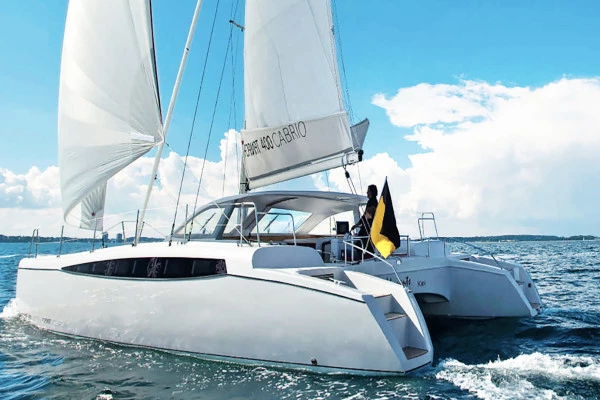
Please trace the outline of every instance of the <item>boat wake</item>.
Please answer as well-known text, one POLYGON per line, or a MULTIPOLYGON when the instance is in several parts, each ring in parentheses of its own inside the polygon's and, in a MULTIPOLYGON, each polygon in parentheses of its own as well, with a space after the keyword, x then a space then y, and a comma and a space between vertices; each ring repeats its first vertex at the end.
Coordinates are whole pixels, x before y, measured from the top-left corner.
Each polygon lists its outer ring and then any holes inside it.
POLYGON ((590 383, 594 386, 600 384, 600 358, 564 355, 551 355, 539 353, 532 353, 505 360, 492 361, 486 364, 468 365, 453 359, 444 360, 439 365, 439 370, 436 374, 436 378, 448 381, 482 399, 556 399, 569 398, 568 393, 563 390, 555 391, 564 385, 577 384, 584 382, 590 383))
POLYGON ((4 259, 15 258, 19 257, 20 258, 24 256, 21 254, 10 254, 8 255, 0 255, 0 259, 4 259))
POLYGON ((11 299, 5 306, 0 314, 0 319, 6 319, 13 318, 19 316, 18 303, 16 299, 11 299))

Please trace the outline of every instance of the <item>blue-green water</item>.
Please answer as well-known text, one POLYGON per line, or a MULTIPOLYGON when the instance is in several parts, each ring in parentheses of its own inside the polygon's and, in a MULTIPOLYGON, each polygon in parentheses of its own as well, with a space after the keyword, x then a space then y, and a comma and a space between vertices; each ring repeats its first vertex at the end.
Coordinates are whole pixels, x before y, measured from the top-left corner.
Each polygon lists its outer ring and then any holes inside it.
MULTIPOLYGON (((0 323, 0 398, 97 399, 139 399, 162 398, 189 399, 247 399, 316 399, 399 399, 591 399, 600 398, 600 241, 585 242, 524 242, 485 244, 479 245, 501 256, 524 264, 534 278, 545 305, 544 314, 532 319, 505 319, 473 322, 433 320, 429 324, 435 350, 434 365, 409 376, 394 378, 372 378, 317 374, 205 361, 195 358, 95 341, 70 338, 40 330, 20 319, 9 302, 15 295, 16 272, 19 260, 28 253, 29 245, 0 243, 0 309, 4 309, 0 323)), ((72 244, 64 250, 70 252, 85 249, 90 245, 72 244)), ((41 252, 56 253, 54 244, 40 247, 41 252)))

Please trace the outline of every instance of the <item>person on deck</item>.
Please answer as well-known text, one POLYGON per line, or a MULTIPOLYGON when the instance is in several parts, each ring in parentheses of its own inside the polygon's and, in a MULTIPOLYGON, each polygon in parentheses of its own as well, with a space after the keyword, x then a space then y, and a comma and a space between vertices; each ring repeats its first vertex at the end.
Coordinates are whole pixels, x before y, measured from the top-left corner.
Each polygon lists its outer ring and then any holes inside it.
MULTIPOLYGON (((373 253, 374 249, 370 237, 370 231, 378 204, 377 197, 378 191, 376 185, 372 184, 368 186, 367 193, 368 200, 365 211, 363 215, 356 224, 352 226, 351 230, 353 230, 360 226, 358 235, 361 239, 363 249, 373 253)), ((364 255, 370 258, 370 255, 366 254, 364 255)))

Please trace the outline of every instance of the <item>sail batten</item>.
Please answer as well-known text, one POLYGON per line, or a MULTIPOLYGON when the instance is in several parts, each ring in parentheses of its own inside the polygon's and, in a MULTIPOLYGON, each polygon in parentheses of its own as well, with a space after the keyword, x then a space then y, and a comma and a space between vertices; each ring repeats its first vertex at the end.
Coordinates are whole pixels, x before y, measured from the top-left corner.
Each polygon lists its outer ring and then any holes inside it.
POLYGON ((68 9, 61 64, 58 122, 59 162, 63 211, 65 222, 86 229, 102 229, 107 180, 163 141, 161 114, 155 60, 150 1, 117 1, 108 3, 103 0, 71 0, 68 9))
POLYGON ((357 158, 352 156, 357 149, 353 140, 348 115, 344 108, 332 30, 332 20, 330 2, 321 0, 247 0, 246 7, 244 53, 245 101, 246 125, 242 133, 245 175, 250 189, 285 180, 329 169, 332 165, 341 166, 357 158))

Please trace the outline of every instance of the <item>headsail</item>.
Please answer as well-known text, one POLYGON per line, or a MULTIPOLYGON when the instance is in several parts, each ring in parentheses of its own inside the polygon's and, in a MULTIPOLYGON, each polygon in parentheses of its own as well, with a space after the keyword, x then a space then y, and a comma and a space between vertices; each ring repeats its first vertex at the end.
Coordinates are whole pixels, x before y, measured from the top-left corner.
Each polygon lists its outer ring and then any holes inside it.
POLYGON ((163 140, 161 116, 154 50, 151 9, 150 1, 70 0, 64 36, 60 81, 58 123, 59 162, 63 211, 65 222, 86 229, 102 229, 101 218, 104 212, 106 183, 108 179, 151 149, 163 140))
POLYGON ((242 132, 245 174, 250 189, 352 163, 358 161, 357 149, 353 140, 348 117, 343 103, 335 49, 330 1, 324 0, 247 0, 246 5, 244 58, 245 84, 245 107, 246 127, 242 132))

